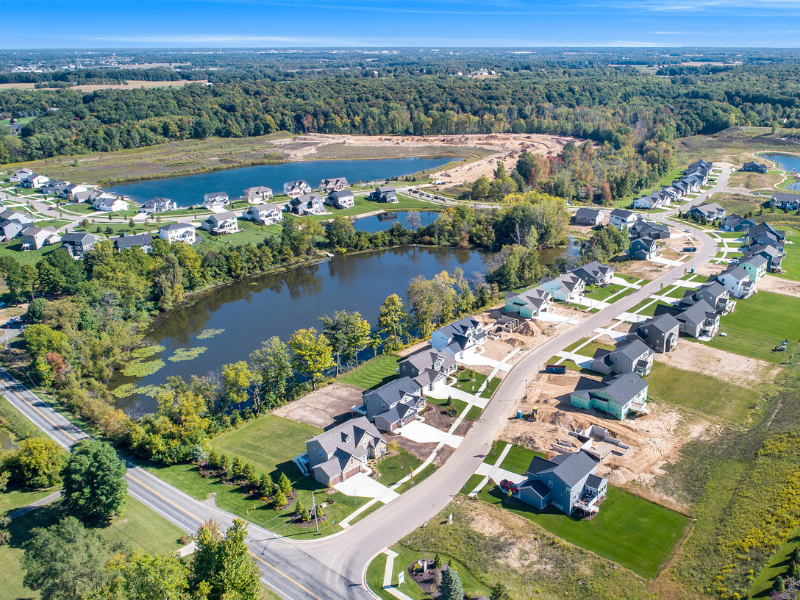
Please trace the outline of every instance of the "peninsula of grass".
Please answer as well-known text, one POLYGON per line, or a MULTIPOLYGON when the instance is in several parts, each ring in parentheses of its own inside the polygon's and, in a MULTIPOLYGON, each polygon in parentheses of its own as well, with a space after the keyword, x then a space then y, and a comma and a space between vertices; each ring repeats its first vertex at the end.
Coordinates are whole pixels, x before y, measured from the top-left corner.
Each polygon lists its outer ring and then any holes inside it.
POLYGON ((380 476, 376 481, 388 487, 397 483, 421 465, 423 463, 409 452, 403 449, 399 449, 392 455, 384 458, 377 463, 377 470, 380 476))
POLYGON ((606 500, 602 503, 599 513, 591 521, 568 516, 553 507, 540 511, 514 498, 510 498, 496 486, 487 486, 477 495, 480 499, 524 517, 539 525, 551 533, 570 543, 595 553, 624 567, 645 578, 655 578, 684 536, 690 518, 616 488, 609 486, 606 500))
POLYGON ((384 385, 397 377, 397 369, 400 358, 392 355, 383 355, 363 363, 357 368, 339 377, 339 382, 355 386, 365 389, 372 389, 384 385))

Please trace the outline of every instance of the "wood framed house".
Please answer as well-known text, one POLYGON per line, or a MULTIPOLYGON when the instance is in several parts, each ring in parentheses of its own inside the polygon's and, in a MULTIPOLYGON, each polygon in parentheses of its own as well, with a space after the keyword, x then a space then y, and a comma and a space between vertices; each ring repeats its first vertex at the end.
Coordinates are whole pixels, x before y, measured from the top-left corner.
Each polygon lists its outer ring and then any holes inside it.
POLYGON ((322 179, 319 184, 318 191, 322 194, 327 194, 344 190, 345 188, 349 187, 349 183, 345 177, 339 177, 333 178, 322 179))
POLYGON ((505 312, 519 314, 521 317, 529 319, 533 318, 548 310, 553 299, 553 294, 542 287, 536 287, 516 294, 512 292, 507 293, 505 299, 505 312))
POLYGON ((655 351, 661 353, 670 352, 675 348, 678 342, 680 329, 680 322, 670 314, 668 313, 655 316, 643 322, 633 325, 631 329, 629 338, 635 336, 640 339, 647 345, 655 351))
POLYGON ((152 235, 148 232, 144 232, 140 234, 131 234, 123 233, 118 237, 113 239, 114 247, 119 251, 132 248, 141 248, 145 253, 149 253, 152 249, 152 235))
POLYGON ((98 237, 92 234, 84 232, 71 232, 63 234, 61 241, 61 246, 76 260, 80 258, 87 252, 93 249, 94 245, 99 241, 98 237))
POLYGON ((354 207, 354 196, 352 192, 348 190, 336 191, 332 192, 326 197, 324 203, 340 209, 346 209, 354 207))
POLYGON ((772 195, 769 205, 779 210, 795 211, 800 210, 800 195, 788 193, 777 193, 777 192, 772 195))
POLYGON ((27 188, 36 189, 40 189, 49 181, 48 177, 42 175, 31 173, 22 183, 23 187, 27 188))
POLYGON ((10 183, 22 184, 29 176, 33 174, 32 170, 28 168, 21 169, 15 170, 9 178, 10 183))
POLYGON ((20 232, 21 243, 21 250, 39 249, 45 246, 54 245, 61 241, 61 237, 57 232, 55 227, 48 227, 40 228, 33 226, 29 226, 20 232))
POLYGON ((609 223, 620 229, 624 227, 629 228, 638 220, 642 217, 639 214, 631 211, 620 209, 613 209, 609 216, 609 223))
POLYGON ((750 162, 746 163, 742 166, 741 171, 758 173, 762 174, 767 173, 768 169, 767 165, 754 162, 750 162))
POLYGON ((353 408, 361 413, 381 431, 392 432, 414 421, 422 410, 427 406, 425 399, 422 395, 422 387, 413 378, 406 376, 394 380, 376 389, 364 391, 362 406, 353 408))
POLYGON ((377 202, 386 203, 397 203, 398 201, 395 187, 390 185, 384 185, 378 187, 369 195, 369 199, 377 202))
POLYGON ((647 413, 648 383, 635 373, 618 374, 612 378, 599 382, 585 378, 581 378, 575 391, 570 393, 570 405, 586 410, 594 409, 612 416, 620 420, 625 419, 630 412, 647 413))
POLYGON ((740 266, 731 265, 728 269, 717 275, 715 280, 722 284, 734 298, 741 299, 749 298, 756 291, 755 284, 751 279, 747 271, 740 266))
POLYGON ((574 453, 560 454, 550 458, 534 457, 526 472, 527 480, 519 486, 519 499, 524 502, 540 510, 544 510, 548 505, 552 505, 567 515, 571 515, 576 512, 582 512, 590 515, 598 512, 600 503, 607 493, 607 480, 596 475, 598 461, 582 449, 574 453))
POLYGON ((614 373, 635 373, 641 377, 649 375, 653 362, 654 350, 637 338, 618 343, 615 349, 610 351, 602 348, 596 351, 591 364, 591 370, 607 375, 614 373))
POLYGON ((703 285, 696 290, 687 290, 678 305, 681 307, 686 307, 690 306, 698 301, 703 300, 709 304, 721 315, 729 314, 735 310, 736 302, 730 295, 729 291, 722 285, 718 282, 711 282, 703 285))
POLYGON ((630 243, 628 253, 631 259, 642 260, 651 260, 660 254, 659 247, 657 241, 647 237, 640 237, 630 243))
POLYGON ((107 212, 117 212, 126 211, 130 208, 128 202, 118 197, 108 194, 104 194, 95 199, 93 204, 96 210, 107 212))
POLYGON ((766 275, 769 263, 768 259, 762 255, 756 254, 744 259, 740 260, 739 266, 746 271, 753 284, 757 283, 766 275))
POLYGON ((570 273, 578 277, 584 281, 586 285, 605 285, 610 284, 614 276, 615 271, 610 265, 603 265, 596 260, 573 269, 570 273))
POLYGON ((203 204, 204 208, 211 210, 224 208, 230 204, 229 198, 227 192, 222 191, 218 192, 213 192, 204 194, 203 204))
POLYGON ((256 206, 253 206, 243 213, 242 218, 255 222, 261 225, 270 225, 282 221, 283 217, 283 205, 275 204, 261 204, 256 206))
POLYGON ((88 188, 84 186, 77 184, 69 184, 65 189, 61 191, 59 195, 64 198, 69 200, 73 200, 76 193, 81 192, 87 192, 88 188))
POLYGON ((287 212, 291 212, 299 216, 321 214, 324 212, 324 198, 317 194, 307 194, 293 198, 290 202, 285 205, 287 212))
POLYGON ((701 299, 689 306, 684 307, 661 305, 656 306, 655 317, 666 313, 672 315, 680 324, 680 332, 691 337, 708 340, 712 339, 719 331, 720 315, 712 305, 701 299))
POLYGON ((566 302, 577 302, 584 294, 586 282, 574 273, 567 273, 552 279, 543 277, 540 283, 540 287, 550 292, 555 300, 566 302))
POLYGON ((573 223, 577 225, 588 225, 594 227, 600 225, 603 220, 603 212, 597 209, 587 208, 579 208, 572 218, 573 223))
POLYGON ((437 352, 445 352, 453 356, 456 360, 463 359, 466 354, 474 353, 476 349, 484 344, 487 338, 487 334, 482 323, 473 317, 465 317, 455 322, 445 326, 434 332, 431 336, 431 345, 437 352))
POLYGON ((176 209, 176 203, 170 199, 164 198, 153 198, 141 205, 139 212, 143 213, 152 214, 164 213, 176 209))
POLYGON ((723 207, 716 203, 706 203, 701 205, 692 207, 689 214, 702 220, 703 219, 709 223, 715 221, 724 219, 726 216, 726 211, 723 207))
POLYGON ((427 348, 407 357, 398 364, 398 372, 401 377, 411 377, 424 390, 431 391, 455 372, 457 366, 453 357, 449 353, 435 351, 430 348, 427 348))

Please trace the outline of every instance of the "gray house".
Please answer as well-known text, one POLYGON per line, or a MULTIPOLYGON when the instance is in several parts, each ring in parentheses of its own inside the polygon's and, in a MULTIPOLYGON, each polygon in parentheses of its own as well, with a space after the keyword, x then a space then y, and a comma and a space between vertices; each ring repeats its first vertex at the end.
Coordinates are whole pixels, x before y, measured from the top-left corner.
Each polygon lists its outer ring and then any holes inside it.
POLYGON ((519 499, 541 510, 550 504, 569 515, 577 511, 593 514, 599 511, 598 501, 606 495, 607 480, 596 475, 597 461, 587 453, 581 450, 574 453, 557 455, 550 459, 535 457, 528 468, 527 473, 528 479, 520 486, 519 499))
POLYGON ((661 353, 668 352, 674 349, 677 344, 679 338, 680 322, 670 314, 666 313, 651 318, 643 322, 634 325, 630 333, 634 335, 655 351, 661 353))
POLYGON ((671 234, 670 233, 669 228, 666 224, 650 222, 639 220, 631 226, 630 231, 631 238, 645 237, 658 240, 659 239, 669 239, 671 234))
POLYGON ((603 214, 599 209, 585 208, 579 208, 573 217, 573 223, 577 225, 589 225, 593 227, 601 224, 603 219, 603 214))
POLYGON ((729 232, 733 232, 746 231, 747 229, 756 225, 757 224, 753 221, 735 214, 728 214, 723 220, 722 229, 729 232))
POLYGON ((705 337, 712 338, 719 332, 720 317, 715 308, 704 300, 699 300, 689 307, 683 308, 672 306, 660 305, 656 307, 655 312, 656 316, 663 314, 670 314, 680 322, 680 332, 691 337, 698 338, 705 337))
POLYGON ((319 435, 312 438, 306 442, 308 464, 315 480, 324 485, 331 486, 344 481, 357 474, 369 470, 368 460, 382 457, 386 451, 386 442, 375 426, 362 416, 350 420, 319 435))
POLYGON ((325 199, 324 203, 340 209, 346 209, 354 206, 354 196, 352 192, 348 190, 343 190, 341 191, 335 191, 330 193, 325 199))
POLYGON ((269 200, 273 198, 273 191, 271 188, 264 186, 257 186, 248 188, 243 191, 243 197, 251 203, 261 203, 269 200))
POLYGON ((345 177, 339 177, 335 178, 331 178, 323 179, 320 181, 318 189, 321 194, 328 194, 332 192, 341 191, 348 187, 349 183, 345 177))
POLYGON ((780 271, 782 262, 785 252, 779 251, 775 246, 768 246, 756 245, 751 247, 751 249, 744 252, 742 260, 746 260, 754 256, 759 255, 767 259, 768 262, 767 267, 769 271, 780 271))
POLYGON ((152 249, 152 236, 148 231, 140 234, 131 234, 123 233, 118 237, 113 239, 115 249, 120 251, 127 248, 133 248, 138 247, 142 249, 145 253, 149 253, 152 249))
POLYGON ((642 377, 647 376, 652 368, 654 352, 650 347, 638 338, 627 341, 620 342, 613 351, 598 349, 591 364, 591 370, 607 375, 618 373, 635 373, 642 377))
POLYGON ((370 194, 369 199, 378 202, 393 203, 397 203, 398 201, 396 194, 396 189, 390 185, 376 187, 375 191, 370 194))
POLYGON ((723 207, 716 203, 706 203, 701 205, 692 207, 690 214, 698 218, 705 218, 709 223, 720 219, 724 219, 726 215, 726 211, 723 207))
POLYGON ((741 171, 748 172, 762 173, 767 173, 768 168, 767 165, 754 162, 750 161, 752 162, 745 163, 741 169, 741 171))
POLYGON ((176 203, 169 199, 156 197, 147 201, 140 207, 139 212, 144 213, 152 214, 168 212, 177 208, 176 203))
POLYGON ((410 377, 424 389, 433 390, 436 384, 444 380, 456 370, 457 366, 451 354, 435 351, 430 347, 407 357, 399 363, 398 370, 401 377, 410 377))
POLYGON ((422 394, 422 386, 410 377, 406 376, 394 380, 374 390, 368 390, 363 393, 363 404, 359 407, 354 409, 361 413, 381 431, 392 432, 415 420, 417 416, 426 406, 426 402, 422 394))
POLYGON ((293 198, 286 205, 286 210, 300 216, 312 214, 320 214, 324 212, 324 198, 318 194, 312 193, 293 198))
POLYGON ((640 260, 650 260, 659 255, 659 248, 657 242, 651 238, 647 237, 641 237, 631 242, 628 251, 630 258, 640 260))
POLYGON ((593 261, 570 271, 570 272, 583 280, 586 285, 604 285, 610 283, 614 275, 614 269, 607 265, 602 265, 597 261, 593 261))
POLYGON ((703 285, 696 290, 688 290, 678 305, 682 307, 688 307, 700 300, 704 300, 714 307, 716 311, 722 315, 735 311, 736 301, 730 298, 730 293, 719 282, 712 282, 703 285))
POLYGON ((23 229, 27 228, 29 224, 20 222, 16 220, 2 219, 0 222, 0 241, 9 241, 17 237, 21 233, 23 229))
POLYGON ((775 208, 781 210, 795 211, 800 209, 800 194, 780 193, 776 192, 771 196, 770 205, 775 208))
POLYGON ((91 250, 97 242, 99 238, 89 233, 83 232, 70 232, 63 235, 61 240, 63 248, 67 250, 74 259, 79 259, 87 252, 91 250))

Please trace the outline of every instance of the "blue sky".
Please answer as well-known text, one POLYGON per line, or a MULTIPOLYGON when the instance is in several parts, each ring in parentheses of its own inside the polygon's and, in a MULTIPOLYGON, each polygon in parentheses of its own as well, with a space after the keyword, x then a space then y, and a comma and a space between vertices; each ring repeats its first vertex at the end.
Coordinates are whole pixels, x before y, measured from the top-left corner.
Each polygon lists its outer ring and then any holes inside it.
POLYGON ((18 26, 5 28, 0 47, 14 49, 44 48, 181 47, 390 47, 394 46, 453 47, 617 46, 800 47, 800 0, 593 0, 496 0, 397 1, 393 0, 184 0, 54 0, 3 0, 7 25, 17 19, 18 26))

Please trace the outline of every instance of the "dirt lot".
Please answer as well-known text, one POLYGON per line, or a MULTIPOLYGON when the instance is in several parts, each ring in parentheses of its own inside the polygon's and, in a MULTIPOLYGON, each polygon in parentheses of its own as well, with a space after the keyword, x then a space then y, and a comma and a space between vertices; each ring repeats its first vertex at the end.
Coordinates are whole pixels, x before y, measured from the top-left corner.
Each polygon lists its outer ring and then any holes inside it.
POLYGON ((352 416, 351 407, 362 402, 362 390, 358 387, 342 384, 337 382, 281 407, 274 411, 275 415, 316 426, 325 429, 329 428, 333 425, 339 424, 352 416))
MULTIPOLYGON (((771 189, 784 180, 784 176, 778 173, 766 173, 762 174, 746 172, 735 172, 730 175, 726 189, 728 191, 742 193, 752 193, 752 190, 771 189)), ((756 161, 767 164, 772 168, 777 168, 777 166, 764 159, 757 158, 756 161)))
POLYGON ((655 279, 662 275, 666 266, 645 261, 631 260, 625 259, 619 260, 616 259, 612 261, 613 267, 618 275, 634 277, 650 281, 655 279))
MULTIPOLYGON (((610 483, 618 486, 634 480, 645 484, 663 472, 662 466, 678 459, 682 446, 689 440, 713 433, 710 423, 703 420, 695 420, 688 422, 676 411, 650 403, 650 414, 623 421, 606 418, 595 411, 588 412, 573 408, 562 399, 564 395, 575 389, 581 374, 569 371, 564 375, 552 375, 541 373, 529 383, 529 399, 520 401, 516 409, 529 413, 533 407, 538 407, 539 415, 536 422, 511 420, 500 437, 508 441, 521 444, 541 452, 553 452, 552 447, 558 440, 571 440, 567 432, 587 428, 591 423, 606 428, 612 436, 631 447, 623 457, 610 453, 598 468, 598 474, 607 478, 610 483)), ((602 450, 602 446, 595 444, 596 449, 602 450)))
POLYGON ((767 276, 757 283, 759 290, 771 292, 798 297, 800 297, 800 282, 780 278, 772 276, 767 276))
POLYGON ((742 356, 681 339, 674 350, 668 353, 655 353, 655 360, 675 368, 699 373, 712 376, 732 384, 748 387, 752 387, 764 381, 772 381, 777 371, 772 364, 759 360, 742 356))

